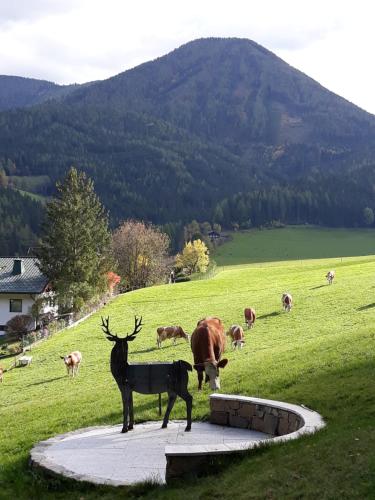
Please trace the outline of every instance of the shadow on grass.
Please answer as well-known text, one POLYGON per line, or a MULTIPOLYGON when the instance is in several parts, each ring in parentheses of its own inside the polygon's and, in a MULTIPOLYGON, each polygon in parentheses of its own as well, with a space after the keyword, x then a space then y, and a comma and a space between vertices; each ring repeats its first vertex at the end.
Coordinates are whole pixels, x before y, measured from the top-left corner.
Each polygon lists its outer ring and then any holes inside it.
POLYGON ((168 349, 174 347, 178 347, 185 344, 183 343, 185 342, 179 342, 175 344, 171 343, 167 344, 163 344, 161 348, 159 349, 157 346, 148 348, 147 349, 143 349, 136 351, 131 351, 130 355, 136 354, 140 354, 147 353, 155 351, 160 351, 161 353, 164 349, 168 349))
POLYGON ((327 286, 327 284, 322 284, 324 285, 321 285, 310 288, 310 290, 314 290, 322 288, 327 286))
POLYGON ((258 320, 260 319, 264 319, 270 317, 275 317, 281 314, 281 311, 274 311, 274 312, 266 314, 259 316, 258 315, 258 320))
POLYGON ((0 356, 0 360, 7 359, 13 357, 15 358, 16 357, 22 353, 19 352, 17 353, 5 354, 0 356))
POLYGON ((44 380, 27 385, 26 387, 36 386, 45 384, 53 382, 57 380, 63 379, 68 377, 65 375, 63 376, 57 377, 44 380))
POLYGON ((151 348, 136 350, 138 351, 131 351, 130 354, 132 355, 136 354, 140 354, 152 352, 157 350, 157 347, 149 347, 151 348))
POLYGON ((372 304, 369 304, 362 306, 356 309, 359 311, 362 311, 373 308, 375 307, 375 303, 370 303, 372 304))

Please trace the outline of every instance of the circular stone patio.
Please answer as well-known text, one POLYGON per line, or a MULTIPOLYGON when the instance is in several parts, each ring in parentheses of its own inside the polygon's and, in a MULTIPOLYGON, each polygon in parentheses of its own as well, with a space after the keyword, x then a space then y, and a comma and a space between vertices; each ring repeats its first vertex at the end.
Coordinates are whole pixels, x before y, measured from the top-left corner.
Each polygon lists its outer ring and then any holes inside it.
POLYGON ((116 486, 127 485, 149 480, 161 484, 191 473, 197 473, 207 464, 212 464, 216 457, 228 454, 239 453, 255 447, 262 441, 283 442, 316 432, 325 426, 324 420, 319 414, 303 405, 297 405, 284 402, 230 394, 212 394, 209 399, 210 405, 210 422, 193 422, 191 432, 184 433, 186 421, 171 421, 166 429, 161 429, 161 421, 137 424, 134 429, 126 434, 121 434, 121 425, 85 428, 40 442, 31 450, 31 465, 51 473, 82 481, 116 486))
POLYGON ((31 453, 32 464, 54 473, 77 480, 117 486, 127 485, 149 480, 162 484, 165 483, 166 463, 166 446, 178 446, 182 449, 187 446, 212 448, 216 445, 237 448, 269 438, 268 434, 246 429, 234 428, 202 422, 193 422, 191 432, 184 432, 186 421, 170 421, 167 429, 161 429, 161 421, 136 424, 133 430, 125 434, 120 433, 123 425, 88 428, 61 435, 40 443, 34 447, 31 453))

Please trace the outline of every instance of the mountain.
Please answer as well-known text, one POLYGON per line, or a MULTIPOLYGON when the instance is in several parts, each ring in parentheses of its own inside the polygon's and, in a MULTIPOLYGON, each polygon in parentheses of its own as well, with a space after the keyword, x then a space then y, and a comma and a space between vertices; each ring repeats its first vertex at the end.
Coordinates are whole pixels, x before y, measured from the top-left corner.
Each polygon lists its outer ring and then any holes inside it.
MULTIPOLYGON (((265 224, 277 219, 287 222, 341 225, 362 225, 364 207, 374 208, 375 178, 375 117, 324 88, 318 83, 287 64, 271 52, 249 40, 212 38, 191 42, 162 57, 103 81, 67 89, 52 87, 40 97, 30 91, 25 108, 0 112, 0 167, 7 175, 57 179, 73 164, 93 177, 99 194, 110 211, 113 225, 126 217, 136 217, 176 227, 193 219, 215 221, 227 225, 237 223, 242 227, 265 224), (32 98, 45 100, 31 107, 32 98)), ((2 88, 0 80, 0 97, 9 83, 2 88)), ((18 107, 23 95, 19 91, 18 107)))
POLYGON ((54 180, 58 179, 72 163, 85 171, 95 180, 96 188, 105 205, 110 209, 113 220, 117 222, 128 215, 164 223, 178 219, 190 220, 205 212, 221 197, 231 192, 240 190, 245 178, 248 185, 251 178, 250 171, 239 158, 221 147, 202 142, 165 122, 131 112, 121 112, 105 106, 69 105, 58 102, 52 102, 46 105, 0 114, 0 150, 4 159, 0 166, 9 174, 9 157, 15 167, 13 174, 40 177, 47 174, 54 180))
POLYGON ((30 106, 44 102, 51 99, 60 98, 67 95, 81 86, 76 84, 70 85, 60 85, 47 81, 29 78, 14 76, 0 75, 0 111, 16 108, 20 108, 30 106))
POLYGON ((271 52, 252 41, 241 39, 201 39, 187 44, 165 56, 98 83, 88 89, 81 89, 69 96, 66 102, 93 104, 100 102, 106 106, 146 113, 156 116, 207 140, 234 148, 244 150, 254 143, 277 145, 292 143, 339 145, 357 144, 375 136, 375 121, 373 116, 324 88, 318 83, 287 64, 271 52))

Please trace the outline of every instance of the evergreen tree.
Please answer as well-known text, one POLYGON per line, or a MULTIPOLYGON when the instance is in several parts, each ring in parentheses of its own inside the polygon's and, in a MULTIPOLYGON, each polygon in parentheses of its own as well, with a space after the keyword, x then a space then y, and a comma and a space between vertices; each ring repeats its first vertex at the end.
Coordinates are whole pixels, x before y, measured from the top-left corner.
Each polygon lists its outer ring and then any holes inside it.
POLYGON ((57 193, 55 198, 47 204, 47 219, 44 225, 44 235, 41 246, 37 253, 40 263, 40 269, 51 281, 58 294, 60 305, 67 308, 77 310, 81 308, 84 303, 104 291, 106 287, 106 274, 109 270, 110 264, 109 252, 110 240, 107 214, 95 193, 92 180, 88 179, 84 173, 79 172, 72 166, 63 182, 56 183, 57 193))

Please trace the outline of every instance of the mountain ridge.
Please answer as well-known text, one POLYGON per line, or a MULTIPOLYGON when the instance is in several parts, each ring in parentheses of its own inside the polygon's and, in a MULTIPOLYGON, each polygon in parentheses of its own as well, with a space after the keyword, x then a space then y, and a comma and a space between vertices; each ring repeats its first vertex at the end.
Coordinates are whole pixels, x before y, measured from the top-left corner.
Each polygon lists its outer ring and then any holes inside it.
MULTIPOLYGON (((345 131, 345 120, 360 121, 357 131, 364 126, 371 128, 370 135, 375 133, 375 117, 341 97, 326 89, 317 82, 284 62, 277 56, 254 42, 243 39, 200 39, 184 45, 166 55, 126 71, 87 89, 80 89, 66 98, 68 102, 82 102, 89 104, 99 99, 109 105, 121 106, 134 110, 151 113, 191 132, 197 131, 208 140, 228 142, 228 137, 240 143, 265 141, 277 145, 286 141, 297 142, 324 142, 321 137, 314 137, 321 126, 322 115, 327 120, 327 107, 330 106, 330 113, 335 112, 335 107, 341 106, 340 112, 345 115, 340 124, 340 135, 345 131), (227 127, 215 131, 215 123, 224 119, 228 120, 235 133, 231 134, 227 127), (318 93, 324 102, 317 101, 321 109, 312 110, 309 104, 318 93), (198 118, 199 108, 203 109, 204 117, 198 118), (223 103, 229 108, 222 114, 223 103), (312 116, 301 116, 307 110, 312 116), (196 115, 191 118, 192 108, 196 115), (274 127, 277 121, 278 130, 274 127), (304 128, 302 122, 307 122, 304 128)), ((349 131, 345 135, 347 141, 350 136, 349 131)))
POLYGON ((246 227, 253 221, 261 225, 270 221, 280 212, 282 221, 340 225, 362 225, 361 212, 365 206, 373 207, 375 185, 375 117, 325 88, 257 43, 243 39, 222 39, 210 38, 190 42, 165 55, 102 81, 76 87, 65 94, 25 108, 12 109, 0 113, 0 168, 8 175, 35 176, 47 175, 54 181, 62 177, 71 164, 84 170, 94 179, 99 194, 110 211, 113 224, 128 217, 142 218, 160 224, 180 226, 193 219, 214 221, 228 225, 235 223, 246 227), (339 193, 331 191, 333 185, 340 186, 339 193), (345 206, 351 196, 350 212, 345 206))

